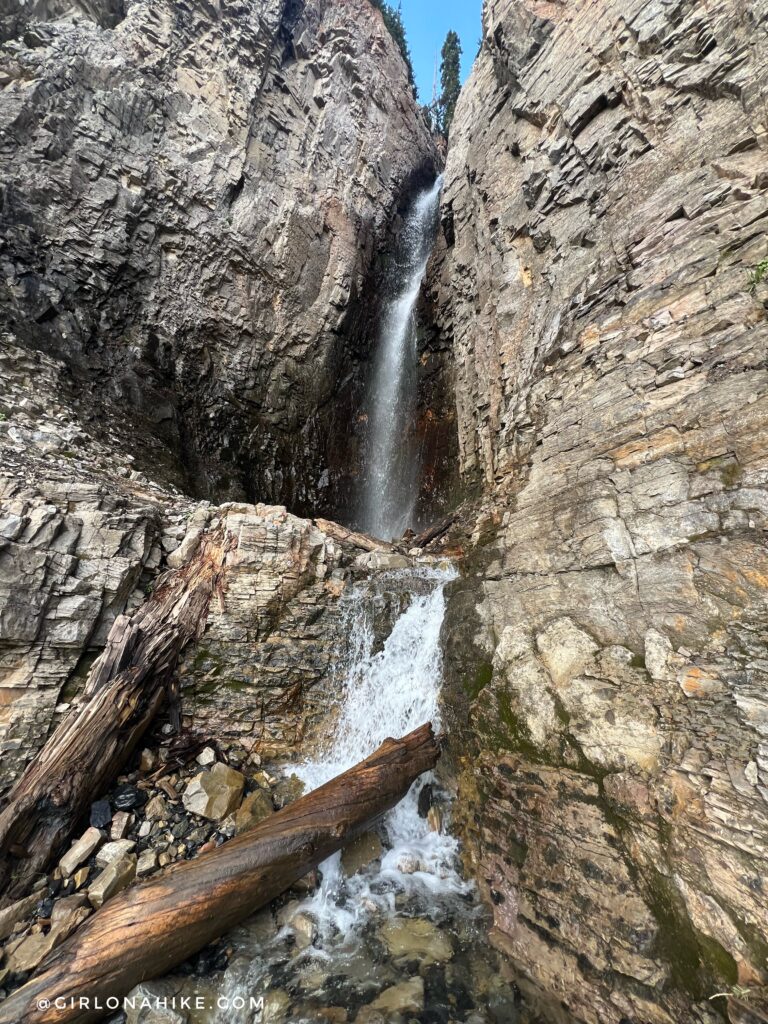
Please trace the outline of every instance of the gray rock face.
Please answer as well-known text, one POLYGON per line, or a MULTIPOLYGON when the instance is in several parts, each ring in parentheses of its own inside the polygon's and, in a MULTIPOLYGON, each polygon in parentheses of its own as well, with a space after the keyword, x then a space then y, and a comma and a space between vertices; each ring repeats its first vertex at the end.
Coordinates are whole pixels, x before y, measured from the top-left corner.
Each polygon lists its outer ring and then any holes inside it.
POLYGON ((246 0, 242 5, 196 5, 183 0, 80 1, 38 0, 4 19, 3 32, 10 37, 0 65, 2 141, 2 324, 23 346, 63 357, 77 378, 80 405, 98 430, 127 423, 144 471, 182 484, 195 495, 287 502, 293 509, 332 507, 344 493, 350 416, 370 338, 360 316, 371 309, 370 278, 394 214, 417 180, 434 174, 434 147, 406 83, 405 65, 370 0, 246 0))
POLYGON ((441 250, 433 267, 430 290, 444 330, 453 336, 460 456, 464 478, 483 494, 464 578, 452 587, 448 616, 449 707, 469 857, 494 908, 497 941, 518 961, 524 979, 589 1024, 710 1020, 709 995, 737 982, 747 986, 764 982, 768 916, 761 890, 768 850, 768 724, 766 639, 768 430, 768 287, 749 278, 767 254, 766 7, 721 0, 707 5, 630 0, 570 4, 487 0, 483 48, 457 108, 446 173, 441 250))

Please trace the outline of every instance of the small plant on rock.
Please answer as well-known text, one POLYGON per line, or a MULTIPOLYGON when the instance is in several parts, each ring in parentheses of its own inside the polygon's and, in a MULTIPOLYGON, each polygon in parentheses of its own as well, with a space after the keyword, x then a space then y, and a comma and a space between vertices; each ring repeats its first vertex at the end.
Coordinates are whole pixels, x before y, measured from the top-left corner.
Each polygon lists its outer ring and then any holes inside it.
POLYGON ((768 275, 768 256, 757 264, 749 274, 749 291, 754 294, 758 286, 768 275))

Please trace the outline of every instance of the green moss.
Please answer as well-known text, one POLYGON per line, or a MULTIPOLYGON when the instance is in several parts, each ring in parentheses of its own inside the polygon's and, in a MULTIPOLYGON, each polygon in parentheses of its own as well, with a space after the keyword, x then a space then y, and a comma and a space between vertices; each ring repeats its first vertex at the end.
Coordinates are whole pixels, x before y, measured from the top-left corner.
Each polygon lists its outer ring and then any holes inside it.
POLYGON ((493 668, 491 662, 481 662, 476 669, 473 680, 465 680, 464 685, 465 690, 470 699, 474 700, 486 685, 490 683, 493 676, 493 668))
POLYGON ((768 276, 768 256, 762 260, 749 272, 748 281, 750 293, 755 294, 758 285, 768 276))

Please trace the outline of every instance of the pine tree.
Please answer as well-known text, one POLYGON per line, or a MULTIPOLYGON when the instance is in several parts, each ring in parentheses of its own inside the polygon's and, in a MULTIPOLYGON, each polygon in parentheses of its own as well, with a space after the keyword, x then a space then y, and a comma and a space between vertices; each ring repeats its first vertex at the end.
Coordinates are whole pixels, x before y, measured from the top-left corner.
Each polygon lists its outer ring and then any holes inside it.
POLYGON ((407 67, 409 82, 416 97, 415 76, 403 21, 401 7, 399 3, 397 7, 382 0, 373 0, 374 6, 381 11, 385 25, 398 47, 407 67))
POLYGON ((461 87, 460 74, 460 60, 462 52, 459 38, 456 32, 451 30, 447 35, 441 51, 441 67, 440 72, 442 92, 440 98, 439 125, 441 132, 447 137, 449 133, 461 87))

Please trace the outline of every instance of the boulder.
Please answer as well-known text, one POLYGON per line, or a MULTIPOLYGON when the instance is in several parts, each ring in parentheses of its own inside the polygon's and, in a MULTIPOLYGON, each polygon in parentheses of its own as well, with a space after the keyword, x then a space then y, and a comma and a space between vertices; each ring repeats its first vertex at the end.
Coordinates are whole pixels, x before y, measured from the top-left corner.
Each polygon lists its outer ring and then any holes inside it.
POLYGON ((401 1013, 405 1014, 421 1012, 424 1008, 424 983, 421 977, 414 977, 405 982, 400 983, 385 990, 370 1005, 370 1009, 374 1011, 381 1011, 385 1013, 401 1013))
POLYGON ((242 796, 245 780, 241 773, 221 763, 216 763, 210 771, 199 773, 189 784, 183 796, 183 804, 187 811, 218 822, 230 814, 238 807, 242 796))

